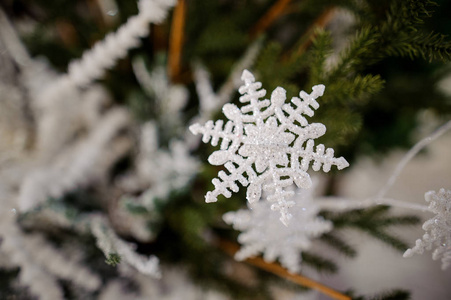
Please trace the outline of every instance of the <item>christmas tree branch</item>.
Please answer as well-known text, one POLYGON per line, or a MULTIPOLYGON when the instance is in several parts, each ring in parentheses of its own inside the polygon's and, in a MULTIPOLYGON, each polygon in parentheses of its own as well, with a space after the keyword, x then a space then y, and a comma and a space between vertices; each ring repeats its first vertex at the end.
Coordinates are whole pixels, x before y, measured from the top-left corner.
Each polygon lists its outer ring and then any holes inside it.
MULTIPOLYGON (((266 263, 263 259, 259 257, 245 259, 245 262, 255 266, 259 268, 291 281, 302 286, 310 288, 318 291, 334 299, 341 300, 352 300, 349 296, 343 294, 311 279, 298 274, 294 274, 290 273, 285 269, 276 263, 266 263)), ((219 248, 231 256, 234 256, 239 249, 238 245, 232 242, 222 239, 218 241, 219 248)))
POLYGON ((173 19, 172 19, 170 39, 168 61, 168 73, 170 77, 172 82, 174 82, 180 77, 181 67, 181 59, 183 42, 184 36, 184 32, 186 12, 186 4, 185 0, 180 0, 174 10, 173 19))

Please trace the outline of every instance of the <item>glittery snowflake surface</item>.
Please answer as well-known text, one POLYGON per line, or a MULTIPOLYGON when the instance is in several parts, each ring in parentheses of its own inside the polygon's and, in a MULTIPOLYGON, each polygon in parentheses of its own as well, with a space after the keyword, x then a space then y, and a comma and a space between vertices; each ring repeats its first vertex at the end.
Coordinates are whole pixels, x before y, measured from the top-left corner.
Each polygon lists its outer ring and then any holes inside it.
POLYGON ((436 260, 441 258, 443 271, 451 265, 451 190, 440 189, 439 192, 430 191, 425 194, 425 199, 429 204, 429 210, 435 214, 435 216, 424 223, 422 228, 426 231, 422 239, 418 239, 415 246, 404 253, 404 257, 409 257, 416 253, 417 254, 422 254, 426 250, 431 250, 434 246, 435 249, 432 255, 433 259, 436 260))
POLYGON ((249 71, 244 70, 242 76, 244 83, 239 89, 241 95, 240 102, 247 104, 240 108, 232 104, 224 104, 223 111, 228 120, 225 124, 222 120, 207 122, 202 126, 196 123, 189 128, 195 134, 202 134, 204 143, 209 142, 216 147, 221 139, 220 149, 211 154, 208 160, 212 165, 224 165, 228 172, 220 171, 217 178, 212 179, 215 189, 207 193, 205 202, 216 202, 219 194, 229 198, 232 192, 239 192, 238 182, 247 188, 247 199, 251 204, 261 199, 262 189, 268 192, 267 200, 273 203, 271 209, 280 211, 281 216, 280 220, 287 225, 291 216, 289 209, 295 204, 291 199, 294 193, 285 189, 294 183, 300 188, 308 188, 312 185, 310 177, 307 172, 311 163, 313 171, 318 171, 322 168, 327 173, 334 164, 341 170, 349 165, 343 157, 335 158, 333 148, 325 149, 324 145, 320 144, 314 150, 314 140, 326 133, 326 127, 320 123, 308 123, 306 116, 312 117, 319 105, 316 99, 324 94, 325 85, 315 85, 311 94, 301 91, 299 97, 293 97, 290 103, 285 103, 286 97, 286 91, 280 87, 276 88, 272 93, 270 99, 260 99, 267 95, 260 82, 256 82, 254 77, 249 71))
POLYGON ((301 252, 309 249, 311 244, 311 239, 319 236, 333 229, 332 223, 317 216, 320 208, 312 199, 312 189, 304 190, 298 189, 299 193, 294 197, 297 203, 290 209, 294 220, 287 227, 277 220, 277 215, 271 212, 269 208, 270 203, 266 201, 260 201, 249 205, 250 210, 244 209, 224 214, 223 218, 225 222, 231 225, 237 230, 242 231, 238 238, 238 240, 242 247, 235 255, 236 260, 243 260, 249 257, 263 253, 264 260, 268 262, 272 262, 278 259, 283 266, 293 273, 299 272, 301 268, 301 252))

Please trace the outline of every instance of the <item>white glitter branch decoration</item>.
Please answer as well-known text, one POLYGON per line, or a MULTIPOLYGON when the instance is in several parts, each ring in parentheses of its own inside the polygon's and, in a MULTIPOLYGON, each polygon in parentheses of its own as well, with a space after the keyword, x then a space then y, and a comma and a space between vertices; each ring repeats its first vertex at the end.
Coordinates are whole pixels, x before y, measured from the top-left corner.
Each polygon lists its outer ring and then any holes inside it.
POLYGON ((312 184, 310 177, 307 172, 311 163, 313 171, 318 171, 322 168, 327 173, 335 164, 340 170, 350 165, 343 157, 334 158, 334 150, 321 144, 314 149, 314 140, 326 133, 326 127, 320 123, 309 124, 305 116, 312 117, 319 105, 316 99, 324 94, 325 85, 315 85, 311 94, 301 91, 298 98, 293 96, 290 104, 286 104, 286 91, 280 87, 276 88, 271 95, 271 100, 266 99, 260 100, 266 93, 260 82, 256 82, 254 77, 249 71, 243 70, 242 77, 244 84, 238 89, 241 94, 240 102, 247 104, 241 108, 231 104, 224 104, 223 111, 228 120, 225 125, 221 119, 215 122, 209 120, 203 126, 196 124, 190 126, 191 133, 203 135, 202 142, 209 142, 215 147, 221 139, 220 149, 212 153, 208 159, 209 163, 213 165, 224 165, 228 172, 220 171, 217 178, 212 179, 215 189, 207 193, 205 202, 216 202, 219 194, 229 198, 232 192, 239 192, 239 187, 236 182, 247 188, 247 199, 251 204, 261 199, 262 189, 268 192, 267 200, 274 203, 270 209, 280 211, 281 215, 280 219, 286 226, 291 217, 288 209, 296 203, 290 200, 295 192, 284 189, 295 183, 299 188, 309 189, 312 184))
POLYGON ((78 86, 84 86, 101 77, 106 69, 111 68, 115 64, 117 60, 124 57, 129 49, 136 47, 140 44, 141 38, 149 35, 149 23, 161 23, 166 17, 168 11, 176 2, 172 0, 140 0, 138 4, 139 8, 139 14, 130 18, 127 23, 120 27, 117 32, 108 34, 105 39, 95 44, 92 50, 85 52, 81 59, 70 63, 67 76, 70 80, 78 86))
POLYGON ((404 253, 403 257, 410 257, 416 254, 422 254, 426 250, 432 250, 433 247, 436 247, 432 255, 434 260, 441 258, 443 271, 451 265, 451 190, 440 189, 439 192, 430 191, 425 194, 425 199, 429 204, 429 211, 433 212, 435 216, 424 223, 423 228, 426 232, 421 239, 417 239, 415 246, 404 253))

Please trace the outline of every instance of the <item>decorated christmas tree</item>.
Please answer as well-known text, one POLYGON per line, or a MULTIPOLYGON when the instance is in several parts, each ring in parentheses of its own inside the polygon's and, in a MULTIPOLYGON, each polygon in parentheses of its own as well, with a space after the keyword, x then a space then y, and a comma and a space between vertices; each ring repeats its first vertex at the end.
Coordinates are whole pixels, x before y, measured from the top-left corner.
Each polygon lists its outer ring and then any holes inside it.
POLYGON ((277 0, 249 1, 148 0, 130 1, 104 0, 63 1, 57 0, 7 0, 0 4, 0 299, 444 299, 448 299, 451 258, 451 172, 450 132, 451 126, 451 41, 445 34, 451 31, 450 4, 445 1, 396 0, 384 1, 277 0))

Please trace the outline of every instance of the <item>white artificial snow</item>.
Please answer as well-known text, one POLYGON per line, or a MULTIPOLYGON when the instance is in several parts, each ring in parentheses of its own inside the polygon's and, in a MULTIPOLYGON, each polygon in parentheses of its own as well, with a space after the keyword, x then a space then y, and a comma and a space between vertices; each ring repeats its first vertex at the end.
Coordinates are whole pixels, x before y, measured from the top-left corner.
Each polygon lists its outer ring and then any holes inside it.
POLYGON ((299 189, 295 199, 295 205, 291 208, 292 220, 287 227, 277 220, 277 216, 269 209, 270 203, 266 201, 259 201, 249 205, 249 209, 244 209, 234 212, 229 212, 224 214, 223 218, 226 223, 233 225, 234 229, 242 231, 238 238, 239 242, 242 246, 235 256, 236 260, 243 260, 249 257, 263 253, 264 260, 268 262, 272 262, 278 259, 283 266, 293 273, 299 272, 301 268, 301 252, 309 249, 311 245, 311 239, 330 231, 333 227, 332 223, 317 216, 320 208, 312 198, 313 189, 299 189))
POLYGON ((301 90, 299 98, 293 97, 290 104, 285 104, 286 92, 283 88, 279 87, 272 92, 271 99, 259 99, 265 96, 266 92, 249 71, 244 70, 242 74, 244 85, 240 87, 239 91, 242 95, 239 101, 247 104, 240 109, 232 104, 225 104, 222 111, 229 120, 225 125, 222 120, 206 122, 203 126, 196 124, 189 127, 194 134, 202 134, 204 143, 210 142, 215 147, 222 138, 220 149, 211 154, 208 160, 212 165, 224 165, 228 172, 220 171, 217 178, 212 179, 215 189, 207 193, 205 202, 216 202, 219 195, 223 195, 229 199, 231 192, 239 192, 237 181, 247 188, 247 200, 252 204, 261 198, 262 189, 269 192, 267 200, 274 203, 270 209, 281 211, 281 221, 286 225, 291 217, 288 209, 296 203, 290 200, 294 193, 284 189, 294 183, 300 188, 309 188, 312 184, 308 171, 311 162, 313 171, 318 171, 322 168, 327 173, 334 164, 341 170, 349 165, 343 157, 335 158, 333 148, 325 149, 324 145, 319 144, 314 151, 314 139, 324 135, 326 128, 323 124, 317 123, 309 124, 305 116, 312 117, 319 105, 316 99, 324 94, 325 85, 315 85, 310 95, 301 90))
POLYGON ((410 257, 416 254, 422 254, 426 250, 431 250, 435 248, 434 252, 432 254, 433 259, 436 260, 441 258, 443 271, 451 265, 451 190, 440 189, 438 192, 430 191, 425 194, 425 199, 429 204, 429 210, 435 214, 435 216, 424 223, 423 228, 426 232, 421 239, 416 240, 415 246, 404 253, 403 257, 410 257))

